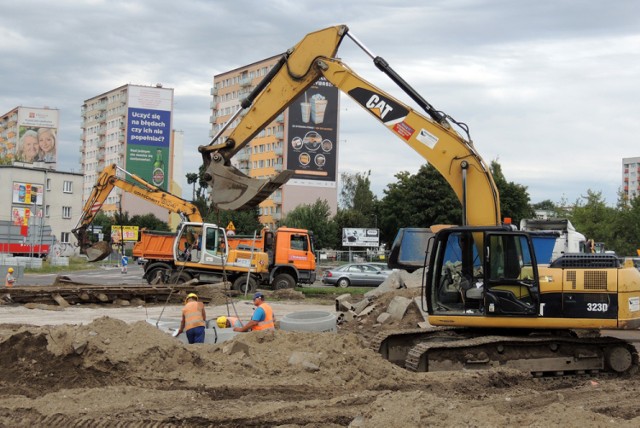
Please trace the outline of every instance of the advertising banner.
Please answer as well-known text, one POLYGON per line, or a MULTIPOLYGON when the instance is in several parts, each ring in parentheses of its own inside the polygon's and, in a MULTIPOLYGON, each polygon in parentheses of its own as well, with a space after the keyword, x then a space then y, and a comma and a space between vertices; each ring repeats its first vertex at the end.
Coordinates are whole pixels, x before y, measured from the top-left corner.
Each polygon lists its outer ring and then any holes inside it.
POLYGON ((169 161, 173 99, 173 90, 169 89, 133 86, 129 86, 128 96, 127 129, 127 170, 139 176, 164 190, 168 190, 169 161))
POLYGON ((24 162, 38 162, 55 163, 57 159, 57 131, 59 127, 59 111, 55 109, 46 109, 26 108, 22 107, 18 109, 18 142, 16 150, 15 159, 24 162))
POLYGON ((111 225, 111 239, 113 243, 118 243, 122 241, 138 241, 139 226, 129 226, 111 225))
POLYGON ((379 235, 380 237, 379 229, 373 228, 342 228, 342 245, 348 247, 379 247, 379 235))
POLYGON ((43 201, 43 186, 29 183, 18 182, 14 182, 12 192, 12 203, 34 205, 42 205, 43 201))
POLYGON ((337 164, 337 132, 339 101, 339 91, 325 79, 321 78, 290 105, 288 112, 287 149, 287 162, 286 169, 296 171, 289 184, 296 184, 313 185, 314 181, 321 181, 336 182, 337 164))

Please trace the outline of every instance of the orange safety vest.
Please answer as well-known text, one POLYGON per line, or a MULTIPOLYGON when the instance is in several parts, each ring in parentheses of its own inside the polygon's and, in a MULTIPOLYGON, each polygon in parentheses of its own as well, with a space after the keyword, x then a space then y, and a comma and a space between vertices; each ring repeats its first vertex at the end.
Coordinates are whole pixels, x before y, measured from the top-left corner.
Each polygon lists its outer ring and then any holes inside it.
POLYGON ((196 327, 204 326, 206 325, 205 321, 202 316, 202 310, 203 304, 199 302, 195 301, 191 301, 186 304, 182 310, 183 315, 185 320, 185 326, 184 330, 186 331, 196 327))
POLYGON ((252 331, 266 330, 269 329, 274 330, 275 328, 273 318, 273 312, 271 307, 267 303, 263 303, 259 306, 264 309, 265 315, 265 319, 252 328, 252 331))
POLYGON ((5 287, 9 288, 14 286, 15 279, 12 274, 8 273, 6 276, 5 285, 5 287), (11 282, 10 280, 11 278, 11 282))

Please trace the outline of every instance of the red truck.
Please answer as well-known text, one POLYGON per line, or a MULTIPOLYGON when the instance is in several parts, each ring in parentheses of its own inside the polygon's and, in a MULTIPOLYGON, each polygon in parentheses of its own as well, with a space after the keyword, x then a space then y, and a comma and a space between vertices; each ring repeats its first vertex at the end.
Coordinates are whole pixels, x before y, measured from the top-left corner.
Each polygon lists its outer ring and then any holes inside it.
MULTIPOLYGON (((274 232, 265 227, 257 237, 245 235, 235 235, 227 236, 228 243, 231 249, 262 251, 268 254, 269 268, 268 284, 274 289, 294 288, 296 284, 313 284, 316 279, 316 260, 313 244, 313 235, 309 230, 281 227, 274 232)), ((169 269, 173 260, 173 247, 175 234, 169 232, 143 231, 140 240, 134 245, 133 252, 134 258, 144 258, 144 278, 149 282, 156 276, 158 269, 169 269)))

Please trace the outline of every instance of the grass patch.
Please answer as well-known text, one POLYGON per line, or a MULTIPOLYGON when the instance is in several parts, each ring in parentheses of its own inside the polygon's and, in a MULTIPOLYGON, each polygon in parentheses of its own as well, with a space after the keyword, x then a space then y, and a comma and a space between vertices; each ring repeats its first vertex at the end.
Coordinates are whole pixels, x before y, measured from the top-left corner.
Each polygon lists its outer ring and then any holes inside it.
POLYGON ((44 260, 42 264, 42 268, 25 268, 25 273, 54 273, 74 271, 87 270, 96 268, 96 264, 89 263, 85 258, 81 257, 69 257, 69 266, 51 266, 48 260, 44 260))
POLYGON ((307 297, 314 298, 312 297, 321 298, 334 298, 340 295, 345 294, 350 294, 353 296, 361 296, 375 288, 373 287, 350 287, 346 288, 328 287, 296 287, 295 290, 303 293, 307 297))

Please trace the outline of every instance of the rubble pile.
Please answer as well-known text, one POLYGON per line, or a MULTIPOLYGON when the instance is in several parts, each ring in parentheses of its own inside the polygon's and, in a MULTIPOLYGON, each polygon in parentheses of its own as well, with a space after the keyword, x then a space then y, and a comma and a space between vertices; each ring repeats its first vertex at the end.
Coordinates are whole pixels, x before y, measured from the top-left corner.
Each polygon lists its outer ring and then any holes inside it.
POLYGON ((427 314, 423 310, 421 288, 423 269, 410 274, 405 271, 394 271, 380 286, 366 293, 361 300, 354 301, 353 296, 349 294, 344 294, 337 297, 335 301, 338 314, 338 322, 340 331, 354 332, 368 341, 374 337, 381 331, 389 330, 408 329, 419 327, 428 327, 427 314))

